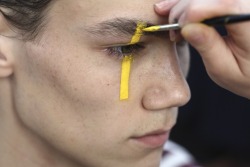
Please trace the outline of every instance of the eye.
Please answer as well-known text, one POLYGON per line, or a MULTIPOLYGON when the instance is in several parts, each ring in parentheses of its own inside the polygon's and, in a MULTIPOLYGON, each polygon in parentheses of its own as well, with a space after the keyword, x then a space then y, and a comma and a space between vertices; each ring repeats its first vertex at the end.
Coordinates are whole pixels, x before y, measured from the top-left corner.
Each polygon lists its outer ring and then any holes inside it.
POLYGON ((138 44, 132 44, 120 46, 115 46, 109 47, 106 49, 104 50, 106 51, 108 55, 113 56, 115 56, 119 58, 124 58, 122 57, 138 53, 140 51, 145 48, 142 44, 136 43, 138 44))

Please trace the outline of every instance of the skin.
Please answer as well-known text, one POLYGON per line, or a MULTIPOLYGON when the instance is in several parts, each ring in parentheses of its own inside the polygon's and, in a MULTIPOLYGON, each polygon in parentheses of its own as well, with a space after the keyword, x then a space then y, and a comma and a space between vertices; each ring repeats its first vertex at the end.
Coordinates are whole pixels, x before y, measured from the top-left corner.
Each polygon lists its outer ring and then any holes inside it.
MULTIPOLYGON (((174 22, 175 19, 183 26, 181 33, 182 37, 191 44, 200 54, 202 58, 209 76, 219 85, 226 89, 230 90, 234 93, 247 98, 250 99, 250 42, 249 44, 250 34, 249 29, 250 23, 246 22, 232 25, 227 25, 226 28, 229 35, 226 37, 221 37, 213 27, 207 26, 197 23, 205 19, 230 14, 250 14, 250 2, 243 0, 212 0, 208 1, 192 0, 166 0, 160 2, 155 5, 155 11, 160 15, 169 18, 169 22, 174 22)), ((172 33, 172 40, 179 39, 178 35, 174 37, 172 33)))
POLYGON ((167 23, 165 17, 161 17, 154 12, 153 5, 156 1, 130 0, 116 1, 90 0, 86 1, 78 0, 71 1, 65 0, 58 0, 51 4, 50 10, 46 14, 48 19, 45 29, 35 41, 24 41, 17 38, 7 37, 18 35, 6 24, 6 20, 1 15, 0 58, 0 149, 0 166, 30 166, 35 167, 46 166, 75 167, 79 166, 90 167, 158 167, 163 147, 151 148, 133 140, 134 136, 141 136, 156 130, 170 131, 176 122, 178 108, 188 102, 190 98, 190 93, 183 74, 187 72, 188 56, 184 54, 178 57, 176 52, 175 43, 171 42, 167 34, 159 37, 151 36, 145 36, 140 40, 145 44, 145 48, 135 53, 130 80, 130 92, 129 99, 125 101, 119 100, 121 58, 108 55, 104 49, 112 45, 125 44, 130 42, 132 35, 126 35, 116 36, 89 33, 90 27, 96 27, 101 22, 118 17, 143 20, 156 24, 167 23))

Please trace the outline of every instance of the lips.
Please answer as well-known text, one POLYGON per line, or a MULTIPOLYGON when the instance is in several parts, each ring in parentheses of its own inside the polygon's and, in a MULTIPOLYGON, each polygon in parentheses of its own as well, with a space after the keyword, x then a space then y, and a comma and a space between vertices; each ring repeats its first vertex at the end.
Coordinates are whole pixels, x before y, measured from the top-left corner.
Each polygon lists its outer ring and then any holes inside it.
POLYGON ((153 131, 144 135, 133 137, 132 139, 136 142, 146 147, 153 148, 155 148, 162 147, 168 139, 169 137, 169 131, 157 130, 158 131, 153 131))

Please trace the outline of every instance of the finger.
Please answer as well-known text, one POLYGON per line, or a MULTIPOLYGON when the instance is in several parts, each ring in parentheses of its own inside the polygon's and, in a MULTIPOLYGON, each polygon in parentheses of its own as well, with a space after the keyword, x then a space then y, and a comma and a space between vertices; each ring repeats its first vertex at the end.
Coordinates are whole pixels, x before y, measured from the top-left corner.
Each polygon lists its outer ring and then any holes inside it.
POLYGON ((223 38, 219 35, 215 29, 199 23, 189 24, 183 27, 182 32, 183 37, 199 52, 202 57, 204 63, 207 71, 211 78, 218 84, 225 87, 231 87, 230 83, 236 83, 232 81, 240 75, 240 71, 236 60, 231 51, 225 42, 223 38))
POLYGON ((176 5, 180 0, 164 0, 160 2, 155 4, 154 6, 155 10, 156 13, 160 15, 168 15, 172 7, 176 5))
POLYGON ((179 2, 179 3, 172 7, 172 8, 169 15, 169 23, 174 23, 179 22, 180 17, 184 14, 186 13, 184 12, 185 10, 188 6, 190 2, 189 1, 191 0, 182 0, 180 1, 179 2))
POLYGON ((233 25, 227 26, 227 31, 230 37, 231 38, 230 43, 235 54, 242 57, 247 60, 250 61, 250 55, 249 57, 250 49, 250 42, 249 44, 250 34, 249 29, 250 23, 248 22, 244 22, 246 23, 241 23, 233 25))

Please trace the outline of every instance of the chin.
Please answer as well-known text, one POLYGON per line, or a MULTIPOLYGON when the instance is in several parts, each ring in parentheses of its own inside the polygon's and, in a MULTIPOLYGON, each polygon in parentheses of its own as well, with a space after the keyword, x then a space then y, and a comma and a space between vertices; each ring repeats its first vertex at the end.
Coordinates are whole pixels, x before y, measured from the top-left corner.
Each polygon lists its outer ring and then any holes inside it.
POLYGON ((162 149, 157 149, 159 150, 156 150, 144 157, 137 165, 133 166, 134 167, 158 167, 160 166, 160 162, 162 157, 162 149))

